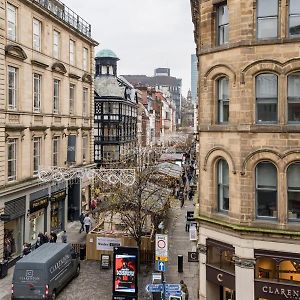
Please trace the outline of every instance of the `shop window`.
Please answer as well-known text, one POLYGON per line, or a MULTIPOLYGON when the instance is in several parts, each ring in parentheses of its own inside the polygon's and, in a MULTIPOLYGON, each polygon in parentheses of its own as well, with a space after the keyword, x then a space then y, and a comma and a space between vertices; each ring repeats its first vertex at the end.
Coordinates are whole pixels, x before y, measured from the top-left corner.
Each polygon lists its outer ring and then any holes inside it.
POLYGON ((233 259, 234 254, 234 250, 230 250, 219 248, 215 246, 208 246, 208 250, 207 263, 212 266, 229 272, 234 273, 235 271, 235 265, 233 259))
POLYGON ((229 21, 228 8, 227 4, 225 4, 217 7, 217 43, 218 45, 222 45, 226 43, 228 43, 229 38, 229 21))
POLYGON ((277 217, 277 171, 275 167, 272 163, 266 162, 262 162, 257 165, 256 170, 256 193, 257 217, 277 217))
POLYGON ((287 184, 288 192, 287 190, 288 200, 288 218, 291 219, 295 219, 300 220, 300 163, 295 163, 291 165, 290 165, 287 171, 287 184))
POLYGON ((278 270, 278 276, 280 281, 293 281, 300 282, 300 262, 293 261, 289 260, 285 260, 285 261, 280 262, 278 270))
POLYGON ((218 100, 217 98, 218 104, 218 123, 224 123, 228 122, 229 118, 229 93, 228 88, 229 86, 229 82, 228 78, 224 77, 220 78, 217 82, 217 88, 218 100))
POLYGON ((258 258, 256 262, 255 277, 259 279, 267 279, 272 280, 276 279, 276 263, 274 260, 267 258, 258 258))
POLYGON ((222 159, 218 161, 217 168, 218 188, 218 210, 221 212, 228 212, 229 208, 229 168, 227 162, 222 159))
POLYGON ((261 74, 256 77, 256 117, 257 123, 275 123, 277 122, 278 90, 278 80, 276 75, 272 74, 261 74))
POLYGON ((288 122, 293 123, 300 123, 300 73, 295 73, 288 76, 288 96, 287 100, 288 104, 288 122))
POLYGON ((289 3, 289 36, 294 37, 294 36, 296 37, 300 35, 300 4, 299 0, 290 0, 289 3))
POLYGON ((262 0, 257 0, 257 38, 260 39, 277 38, 278 32, 278 0, 268 0, 270 1, 262 0))

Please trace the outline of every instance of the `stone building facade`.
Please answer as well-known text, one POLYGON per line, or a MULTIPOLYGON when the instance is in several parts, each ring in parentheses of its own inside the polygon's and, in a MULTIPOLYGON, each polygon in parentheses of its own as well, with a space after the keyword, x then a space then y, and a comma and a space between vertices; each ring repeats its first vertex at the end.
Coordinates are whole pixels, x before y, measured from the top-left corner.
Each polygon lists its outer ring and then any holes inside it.
POLYGON ((93 146, 94 142, 92 132, 93 124, 94 90, 93 86, 94 60, 94 46, 98 45, 91 37, 91 26, 59 1, 52 0, 46 1, 38 0, 30 1, 12 0, 0 2, 0 83, 0 214, 8 216, 10 220, 0 222, 0 261, 4 254, 5 258, 13 261, 21 253, 23 242, 34 242, 39 231, 60 231, 64 229, 68 219, 73 219, 79 214, 81 197, 80 190, 81 182, 41 183, 37 175, 40 167, 93 166, 93 146))
POLYGON ((300 299, 300 239, 299 235, 300 223, 300 88, 300 52, 300 2, 295 0, 220 0, 191 0, 192 14, 195 29, 194 33, 199 63, 199 120, 198 131, 200 143, 199 156, 199 208, 197 217, 200 226, 199 237, 200 299, 214 300, 219 299, 300 299))

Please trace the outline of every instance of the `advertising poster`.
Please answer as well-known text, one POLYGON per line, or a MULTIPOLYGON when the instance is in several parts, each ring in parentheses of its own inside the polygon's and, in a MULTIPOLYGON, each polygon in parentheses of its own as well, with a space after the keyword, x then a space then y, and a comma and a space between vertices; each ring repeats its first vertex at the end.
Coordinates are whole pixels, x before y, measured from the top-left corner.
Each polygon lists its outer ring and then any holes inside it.
POLYGON ((136 256, 132 255, 122 254, 116 254, 115 259, 115 292, 130 293, 135 293, 136 291, 136 285, 135 287, 136 279, 136 256))
POLYGON ((114 247, 113 264, 113 299, 123 299, 130 300, 137 299, 138 289, 138 249, 134 247, 114 247))

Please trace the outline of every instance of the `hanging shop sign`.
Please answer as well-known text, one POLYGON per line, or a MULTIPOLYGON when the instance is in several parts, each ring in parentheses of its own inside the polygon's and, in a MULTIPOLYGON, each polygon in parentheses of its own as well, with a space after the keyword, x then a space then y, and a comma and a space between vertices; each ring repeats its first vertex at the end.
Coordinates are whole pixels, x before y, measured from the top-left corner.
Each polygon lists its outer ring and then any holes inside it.
POLYGON ((48 196, 44 197, 38 199, 32 200, 30 202, 30 213, 31 213, 35 212, 44 208, 47 208, 49 200, 48 196))
POLYGON ((60 191, 59 191, 51 194, 51 196, 50 201, 53 202, 58 202, 64 200, 66 196, 66 191, 64 190, 60 191))

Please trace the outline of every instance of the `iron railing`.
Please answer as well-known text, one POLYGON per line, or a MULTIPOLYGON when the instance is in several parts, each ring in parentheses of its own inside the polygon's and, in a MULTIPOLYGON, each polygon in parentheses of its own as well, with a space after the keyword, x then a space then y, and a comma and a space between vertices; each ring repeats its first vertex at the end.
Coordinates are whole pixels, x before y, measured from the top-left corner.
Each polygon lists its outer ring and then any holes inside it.
POLYGON ((82 34, 90 38, 91 38, 91 25, 88 23, 68 7, 64 4, 58 0, 26 0, 31 2, 36 3, 40 6, 65 23, 81 33, 82 34))

